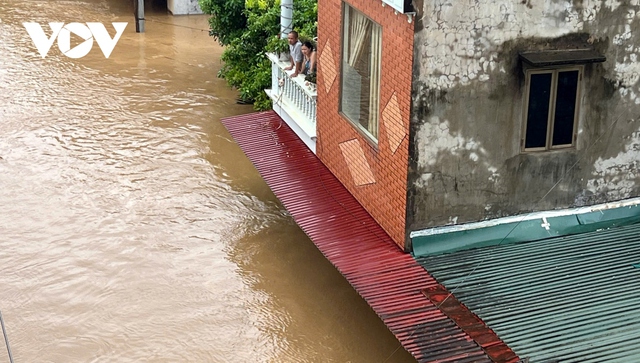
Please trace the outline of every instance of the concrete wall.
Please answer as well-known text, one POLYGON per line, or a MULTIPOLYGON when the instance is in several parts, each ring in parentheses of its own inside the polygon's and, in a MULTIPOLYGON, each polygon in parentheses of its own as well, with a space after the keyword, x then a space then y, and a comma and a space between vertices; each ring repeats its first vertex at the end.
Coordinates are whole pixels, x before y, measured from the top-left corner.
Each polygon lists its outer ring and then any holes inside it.
POLYGON ((174 15, 184 15, 199 14, 203 14, 202 10, 201 10, 197 0, 167 0, 167 7, 170 12, 174 15))
POLYGON ((377 146, 371 144, 339 113, 342 25, 341 10, 342 2, 338 0, 323 0, 318 2, 318 56, 317 153, 320 158, 349 190, 373 217, 401 247, 405 247, 405 226, 409 117, 410 113, 413 42, 413 23, 409 23, 406 15, 398 14, 389 6, 382 7, 381 2, 366 0, 349 0, 348 3, 382 26, 382 57, 380 101, 380 128, 377 146))
POLYGON ((410 163, 408 179, 408 231, 434 226, 469 222, 529 212, 589 205, 640 195, 640 62, 640 0, 619 1, 611 0, 478 0, 474 1, 434 0, 415 0, 417 19, 415 35, 410 142, 410 163), (585 65, 576 147, 559 151, 523 153, 520 148, 523 118, 524 71, 518 56, 519 51, 532 50, 579 48, 591 46, 606 56, 607 62, 585 65))

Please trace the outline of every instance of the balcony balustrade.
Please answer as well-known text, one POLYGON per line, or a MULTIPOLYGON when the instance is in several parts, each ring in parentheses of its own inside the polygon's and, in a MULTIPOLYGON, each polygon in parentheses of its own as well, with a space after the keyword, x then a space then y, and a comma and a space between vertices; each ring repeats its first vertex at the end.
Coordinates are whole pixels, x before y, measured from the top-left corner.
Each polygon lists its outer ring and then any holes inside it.
POLYGON ((266 54, 272 63, 272 82, 271 89, 265 90, 273 102, 273 110, 284 120, 315 154, 316 134, 316 113, 317 93, 316 84, 304 80, 305 76, 289 77, 294 71, 285 71, 285 68, 290 65, 290 61, 281 61, 277 54, 266 54))

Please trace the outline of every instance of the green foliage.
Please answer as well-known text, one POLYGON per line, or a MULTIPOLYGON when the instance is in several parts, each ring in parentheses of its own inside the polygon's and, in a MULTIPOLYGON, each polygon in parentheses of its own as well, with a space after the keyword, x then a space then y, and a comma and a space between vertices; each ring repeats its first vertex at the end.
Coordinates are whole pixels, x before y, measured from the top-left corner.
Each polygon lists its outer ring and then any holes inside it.
POLYGON ((245 5, 247 9, 256 9, 265 10, 269 8, 271 4, 269 0, 246 0, 246 1, 245 5))
POLYGON ((300 40, 304 42, 305 40, 313 41, 317 34, 317 1, 309 0, 294 0, 294 9, 293 13, 294 23, 294 28, 299 34, 300 40))
POLYGON ((231 40, 240 36, 246 27, 247 19, 244 13, 245 5, 244 0, 199 0, 199 4, 204 13, 212 15, 209 19, 210 30, 209 34, 215 38, 221 45, 226 45, 230 44, 231 40))
MULTIPOLYGON (((286 39, 279 39, 280 21, 280 7, 279 0, 245 0, 211 0, 199 0, 201 7, 205 13, 212 15, 209 22, 211 27, 210 34, 222 45, 227 47, 222 56, 223 66, 218 75, 227 80, 229 85, 238 89, 242 100, 246 102, 253 102, 255 109, 262 110, 271 108, 271 101, 264 91, 271 86, 271 63, 264 53, 271 52, 283 52, 288 51, 288 44, 286 39)), ((300 34, 301 39, 312 39, 317 33, 317 0, 294 0, 294 27, 300 34)))
POLYGON ((315 84, 317 80, 317 75, 314 71, 313 73, 310 73, 305 76, 305 81, 310 82, 315 84))
POLYGON ((276 53, 280 53, 289 52, 289 44, 287 39, 281 38, 277 35, 269 38, 267 43, 266 50, 267 52, 276 53))

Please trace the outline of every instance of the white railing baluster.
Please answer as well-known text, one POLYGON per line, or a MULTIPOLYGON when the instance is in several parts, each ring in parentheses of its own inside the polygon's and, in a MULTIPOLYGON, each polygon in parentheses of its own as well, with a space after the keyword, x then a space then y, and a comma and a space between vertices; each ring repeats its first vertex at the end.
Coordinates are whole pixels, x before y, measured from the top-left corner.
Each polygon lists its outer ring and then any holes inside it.
POLYGON ((311 99, 308 97, 306 97, 305 100, 305 114, 310 120, 311 118, 311 110, 312 106, 311 99))
POLYGON ((303 112, 307 118, 308 116, 309 118, 309 108, 308 95, 305 94, 303 100, 302 108, 303 112))

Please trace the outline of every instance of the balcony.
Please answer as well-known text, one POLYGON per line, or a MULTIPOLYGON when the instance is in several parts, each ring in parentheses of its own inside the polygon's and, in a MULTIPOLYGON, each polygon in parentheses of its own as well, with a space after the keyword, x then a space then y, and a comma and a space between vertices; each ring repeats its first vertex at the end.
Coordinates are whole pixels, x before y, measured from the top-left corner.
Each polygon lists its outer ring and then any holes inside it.
POLYGON ((281 61, 277 54, 266 54, 272 63, 272 80, 271 89, 264 90, 273 101, 273 109, 289 126, 311 150, 312 152, 316 153, 316 113, 317 91, 315 84, 306 82, 303 75, 299 75, 294 78, 289 77, 292 71, 285 71, 285 68, 290 65, 290 61, 281 61))

